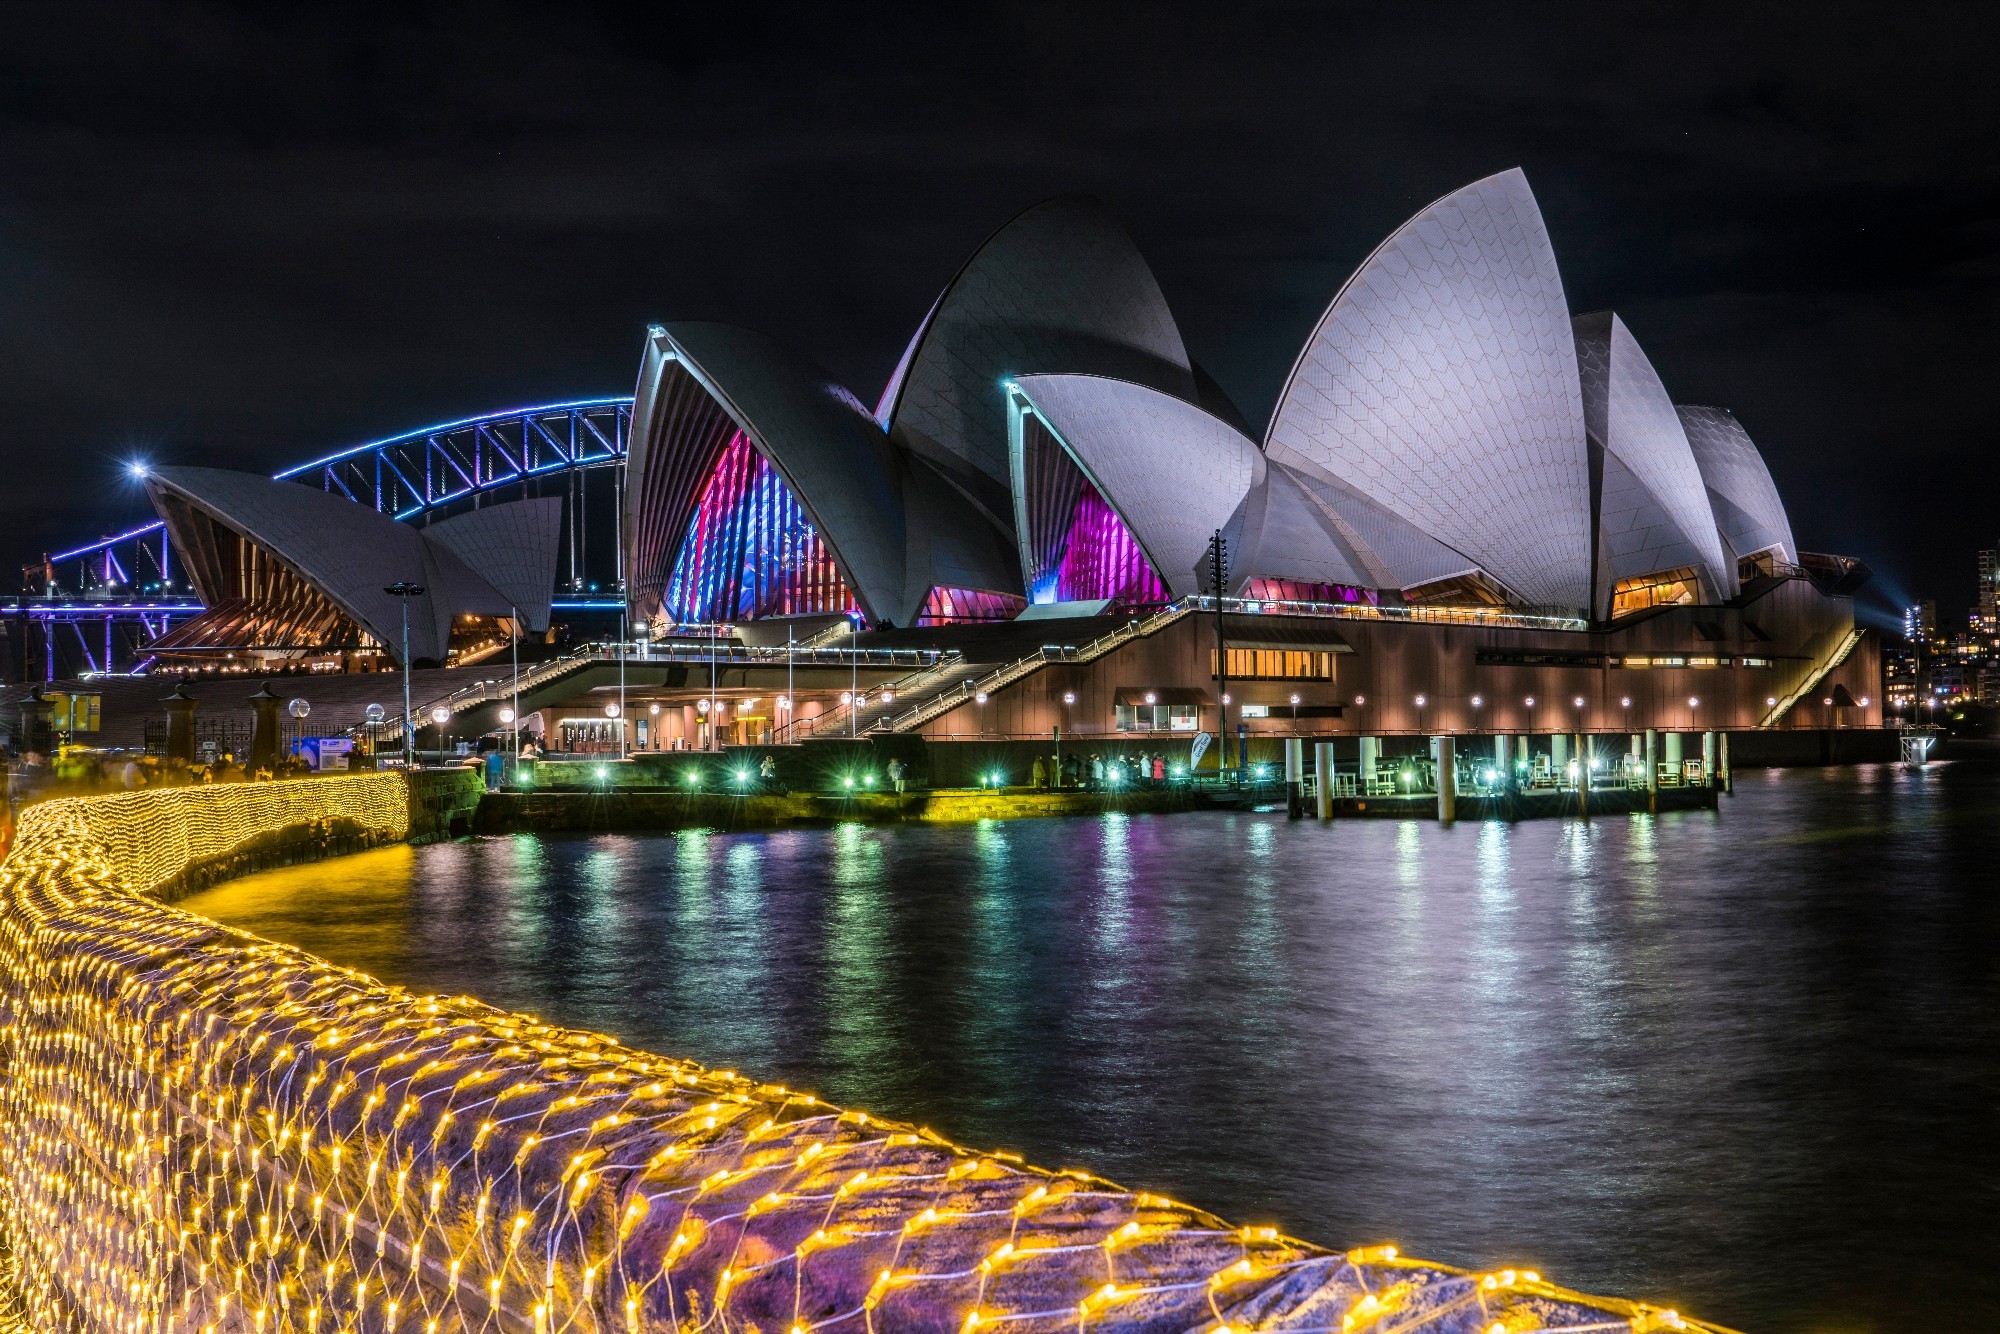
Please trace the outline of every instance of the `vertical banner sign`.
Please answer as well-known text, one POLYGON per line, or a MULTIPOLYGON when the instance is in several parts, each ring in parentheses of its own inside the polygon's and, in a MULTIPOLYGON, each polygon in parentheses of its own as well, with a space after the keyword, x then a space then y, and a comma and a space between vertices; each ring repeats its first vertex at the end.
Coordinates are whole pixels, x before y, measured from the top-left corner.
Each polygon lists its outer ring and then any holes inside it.
POLYGON ((1211 735, 1204 731, 1196 734, 1192 742, 1189 768, 1191 772, 1198 767, 1201 760, 1209 746, 1211 739, 1211 735))

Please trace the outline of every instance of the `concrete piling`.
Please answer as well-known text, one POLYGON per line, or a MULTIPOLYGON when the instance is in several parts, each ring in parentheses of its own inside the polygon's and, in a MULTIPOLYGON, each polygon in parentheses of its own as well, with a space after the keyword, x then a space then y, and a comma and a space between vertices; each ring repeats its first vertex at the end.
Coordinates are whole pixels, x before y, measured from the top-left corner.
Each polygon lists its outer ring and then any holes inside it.
POLYGON ((1455 749, 1454 737, 1440 736, 1434 740, 1437 758, 1436 775, 1438 818, 1441 823, 1449 824, 1455 821, 1456 784, 1455 749))
POLYGON ((1648 728, 1643 734, 1643 749, 1646 791, 1648 795, 1647 807, 1649 812, 1657 812, 1657 797, 1659 785, 1659 766, 1658 761, 1659 747, 1657 730, 1648 728))
POLYGON ((1322 821, 1331 819, 1333 814, 1333 797, 1335 778, 1333 743, 1329 741, 1315 742, 1314 753, 1314 763, 1316 779, 1316 815, 1322 821))

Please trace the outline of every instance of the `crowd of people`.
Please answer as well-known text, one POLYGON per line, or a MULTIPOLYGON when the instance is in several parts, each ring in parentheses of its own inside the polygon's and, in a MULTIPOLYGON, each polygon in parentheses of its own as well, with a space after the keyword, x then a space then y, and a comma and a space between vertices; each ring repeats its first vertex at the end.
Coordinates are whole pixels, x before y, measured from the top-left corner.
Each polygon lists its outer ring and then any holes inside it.
POLYGON ((1059 763, 1052 757, 1036 757, 1032 765, 1031 782, 1037 790, 1068 789, 1096 791, 1108 788, 1130 788, 1163 785, 1186 770, 1157 751, 1133 753, 1093 754, 1086 758, 1073 753, 1062 757, 1059 763))

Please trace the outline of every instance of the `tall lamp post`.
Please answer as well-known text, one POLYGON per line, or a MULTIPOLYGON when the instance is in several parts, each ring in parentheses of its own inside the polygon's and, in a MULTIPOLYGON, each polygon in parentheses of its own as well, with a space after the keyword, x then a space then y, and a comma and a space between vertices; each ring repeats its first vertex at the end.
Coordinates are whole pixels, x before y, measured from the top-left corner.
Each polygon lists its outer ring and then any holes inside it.
POLYGON ((413 715, 409 642, 408 604, 411 598, 424 595, 424 586, 405 580, 386 587, 385 593, 398 597, 402 610, 401 627, 404 706, 403 714, 405 770, 414 768, 414 742, 415 724, 413 715))

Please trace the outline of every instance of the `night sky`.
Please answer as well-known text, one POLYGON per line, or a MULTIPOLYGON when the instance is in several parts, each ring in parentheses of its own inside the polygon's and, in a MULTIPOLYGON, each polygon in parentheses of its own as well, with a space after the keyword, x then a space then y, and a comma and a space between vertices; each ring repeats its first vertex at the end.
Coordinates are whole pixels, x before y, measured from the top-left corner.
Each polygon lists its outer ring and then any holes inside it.
POLYGON ((1260 427, 1299 345, 1346 274, 1411 212, 1464 182, 1520 164, 1550 224, 1573 310, 1619 309, 1678 400, 1731 406, 1766 453, 1803 547, 1860 555, 1876 568, 1873 603, 1933 594, 1954 624, 1971 596, 1974 549, 2000 539, 1993 420, 2000 188, 1995 46, 1981 6, 1334 4, 808 6, 656 3, 641 11, 406 3, 325 13, 161 1, 0 8, 0 553, 12 565, 150 515, 118 466, 127 456, 270 471, 332 448, 462 415, 574 396, 631 392, 647 321, 706 317, 760 327, 814 356, 872 404, 914 326, 972 248, 1019 209, 1057 192, 1094 192, 1125 220, 1158 273, 1190 347, 1260 427))

